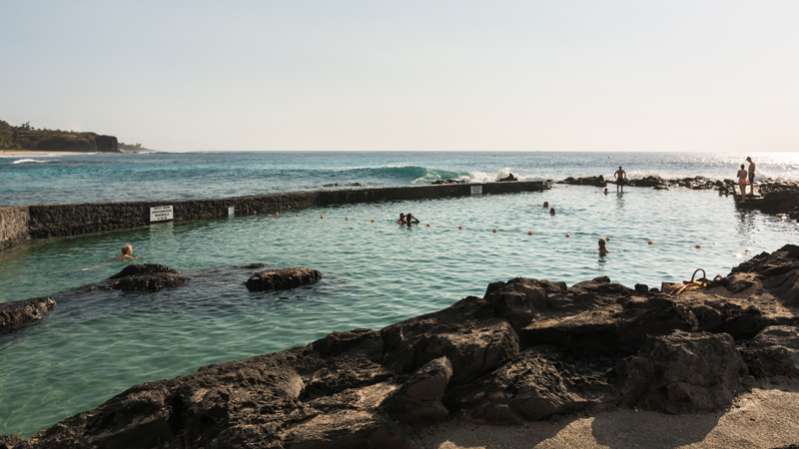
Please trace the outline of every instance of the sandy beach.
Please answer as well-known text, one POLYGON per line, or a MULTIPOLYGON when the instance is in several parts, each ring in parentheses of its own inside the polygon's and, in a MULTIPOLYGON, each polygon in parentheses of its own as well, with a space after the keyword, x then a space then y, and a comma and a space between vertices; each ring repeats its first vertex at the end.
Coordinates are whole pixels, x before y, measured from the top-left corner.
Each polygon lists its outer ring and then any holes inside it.
POLYGON ((758 389, 739 396, 728 410, 718 413, 672 415, 655 412, 620 409, 583 417, 565 417, 558 421, 545 421, 506 427, 474 424, 462 421, 455 421, 430 429, 421 435, 419 441, 420 447, 427 449, 560 449, 564 448, 597 449, 719 449, 746 449, 761 448, 766 449, 799 443, 799 383, 758 389))

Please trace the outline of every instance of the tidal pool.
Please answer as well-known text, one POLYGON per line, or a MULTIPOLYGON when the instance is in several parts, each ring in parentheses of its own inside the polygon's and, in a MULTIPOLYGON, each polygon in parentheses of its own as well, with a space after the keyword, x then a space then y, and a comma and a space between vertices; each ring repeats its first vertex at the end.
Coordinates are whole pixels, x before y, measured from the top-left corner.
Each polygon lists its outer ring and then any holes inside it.
POLYGON ((136 230, 29 244, 0 255, 0 302, 53 294, 105 279, 125 265, 112 259, 124 242, 132 242, 140 262, 162 263, 195 277, 186 287, 154 294, 121 294, 103 291, 85 295, 65 295, 47 320, 14 334, 0 337, 0 433, 16 432, 27 435, 68 416, 95 406, 136 383, 184 374, 209 363, 232 360, 307 343, 333 330, 380 326, 446 306, 467 295, 482 295, 489 282, 520 276, 575 282, 603 275, 625 284, 644 283, 658 287, 661 282, 688 279, 695 268, 704 268, 710 276, 727 273, 730 268, 753 255, 799 241, 797 224, 779 217, 736 211, 732 199, 708 191, 631 189, 622 196, 589 187, 557 186, 548 192, 441 200, 357 205, 178 225, 164 224, 136 230), (306 265, 322 271, 324 278, 318 285, 282 293, 249 293, 242 283, 246 273, 225 274, 229 268, 255 262, 276 266, 306 265), (413 212, 423 223, 410 230, 393 224, 399 212, 413 212), (610 255, 601 260, 596 251, 598 238, 608 236, 610 255), (541 205, 546 199, 557 209, 553 218, 541 205))

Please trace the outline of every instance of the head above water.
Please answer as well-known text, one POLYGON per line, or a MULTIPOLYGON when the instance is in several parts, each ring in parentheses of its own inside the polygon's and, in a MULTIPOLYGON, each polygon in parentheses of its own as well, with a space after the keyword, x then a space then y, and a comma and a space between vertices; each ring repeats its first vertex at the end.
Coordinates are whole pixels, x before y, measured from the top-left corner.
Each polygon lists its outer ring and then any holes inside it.
POLYGON ((606 248, 606 240, 601 238, 598 241, 599 248, 602 249, 606 248))
POLYGON ((549 209, 550 216, 551 215, 555 215, 556 213, 555 208, 553 207, 549 209))
POLYGON ((133 252, 133 248, 131 244, 127 242, 121 249, 121 255, 126 256, 131 256, 133 252))

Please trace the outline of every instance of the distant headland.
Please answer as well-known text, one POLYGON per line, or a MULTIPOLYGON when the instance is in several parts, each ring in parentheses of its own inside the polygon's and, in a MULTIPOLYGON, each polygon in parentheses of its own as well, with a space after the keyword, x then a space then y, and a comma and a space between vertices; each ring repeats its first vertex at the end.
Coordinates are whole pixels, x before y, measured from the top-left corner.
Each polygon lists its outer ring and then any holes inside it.
POLYGON ((19 126, 14 126, 0 119, 0 150, 17 151, 100 152, 116 153, 124 151, 125 144, 120 144, 115 136, 98 134, 93 132, 82 132, 37 128, 33 127, 27 122, 19 126))

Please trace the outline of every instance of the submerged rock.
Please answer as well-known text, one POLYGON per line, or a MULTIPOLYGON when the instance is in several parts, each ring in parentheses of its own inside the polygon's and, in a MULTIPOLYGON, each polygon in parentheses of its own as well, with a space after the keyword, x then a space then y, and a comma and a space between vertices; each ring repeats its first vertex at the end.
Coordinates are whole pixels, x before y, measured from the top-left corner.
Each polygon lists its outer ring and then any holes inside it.
POLYGON ((54 308, 56 303, 54 299, 50 298, 36 298, 27 300, 4 303, 0 303, 0 334, 13 332, 33 323, 43 319, 54 308))
POLYGON ((152 292, 161 290, 165 288, 171 288, 181 286, 187 282, 188 278, 182 276, 175 270, 165 266, 156 264, 131 264, 118 273, 112 276, 108 280, 111 288, 127 292, 132 291, 147 291, 152 292))
POLYGON ((265 291, 289 289, 318 282, 321 278, 321 273, 316 270, 300 267, 266 270, 254 274, 245 282, 249 291, 265 291))
POLYGON ((403 321, 378 330, 361 329, 333 333, 308 345, 244 360, 201 368, 195 374, 135 386, 95 408, 46 429, 19 446, 33 449, 82 447, 203 448, 250 447, 277 448, 411 448, 415 429, 456 416, 496 424, 511 424, 618 405, 677 413, 719 410, 729 406, 747 373, 760 377, 795 375, 799 348, 798 318, 788 304, 793 300, 792 280, 799 270, 799 252, 788 245, 775 253, 760 255, 707 288, 686 291, 631 289, 601 277, 567 287, 564 283, 518 278, 491 284, 483 297, 468 297, 442 310, 403 321))

